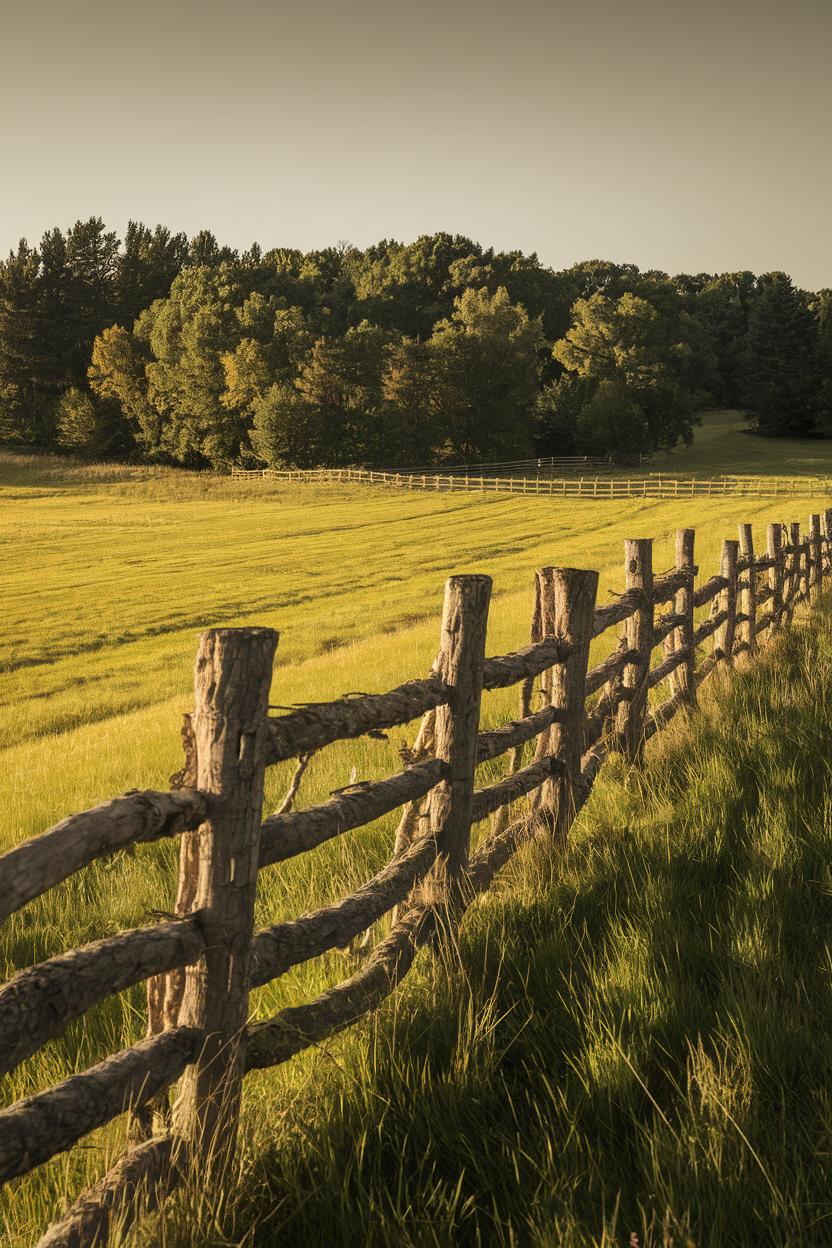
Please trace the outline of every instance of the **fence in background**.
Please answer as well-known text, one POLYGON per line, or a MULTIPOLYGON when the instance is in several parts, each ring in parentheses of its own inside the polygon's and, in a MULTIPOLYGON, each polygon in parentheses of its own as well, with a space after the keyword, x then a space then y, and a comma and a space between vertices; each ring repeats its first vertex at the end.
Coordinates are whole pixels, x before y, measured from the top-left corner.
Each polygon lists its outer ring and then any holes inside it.
MULTIPOLYGON (((558 475, 584 475, 594 472, 610 472, 620 468, 611 456, 584 456, 540 457, 510 461, 468 464, 443 464, 443 474, 456 476, 521 477, 552 477, 558 475)), ((408 466, 404 471, 409 475, 431 474, 435 469, 435 465, 408 466)), ((639 455, 637 461, 634 457, 626 461, 640 466, 649 462, 650 456, 639 455)))
POLYGON ((580 498, 602 500, 692 498, 699 497, 815 497, 832 492, 832 478, 780 478, 724 477, 709 479, 651 476, 628 478, 612 476, 484 476, 468 474, 390 472, 356 468, 293 470, 231 468, 234 478, 281 481, 289 483, 360 484, 407 490, 425 490, 441 492, 498 492, 567 498, 580 498))
POLYGON ((530 645, 514 653, 485 657, 491 579, 480 575, 450 577, 446 585, 438 654, 430 675, 382 693, 307 705, 273 718, 268 705, 277 634, 269 628, 211 629, 201 637, 195 667, 195 711, 185 720, 185 766, 168 791, 136 791, 74 816, 0 857, 0 921, 97 859, 130 845, 180 836, 177 917, 107 937, 22 970, 0 989, 0 1073, 9 1072, 109 995, 147 980, 147 1037, 95 1066, 0 1111, 0 1183, 23 1175, 124 1112, 130 1112, 132 1145, 105 1176, 81 1196, 40 1241, 41 1248, 105 1243, 114 1211, 126 1222, 190 1174, 219 1175, 235 1151, 244 1074, 275 1065, 356 1022, 388 997, 408 973, 421 947, 440 945, 506 862, 536 834, 562 845, 610 750, 637 762, 646 743, 682 708, 694 708, 702 681, 756 650, 790 620, 797 604, 818 596, 832 571, 832 508, 801 537, 799 524, 769 526, 765 554, 755 554, 751 525, 741 525, 739 541, 725 541, 718 573, 697 584, 693 529, 678 531, 675 569, 656 577, 649 538, 625 542, 625 587, 611 605, 597 606, 597 572, 547 566, 536 573, 530 645), (391 860, 355 892, 322 909, 254 931, 254 904, 258 873, 401 807, 391 860), (309 757, 329 745, 421 718, 421 723, 402 770, 383 780, 351 785, 318 806, 292 809, 309 757), (312 1001, 283 1009, 268 1020, 249 1024, 249 992, 311 959, 348 944, 390 912, 393 921, 356 972, 312 1001), (500 728, 483 730, 479 721, 482 692, 519 685, 519 717, 500 728), (262 818, 266 767, 297 758, 293 782, 279 810, 262 818), (608 658, 589 669, 590 642, 620 623, 625 633, 608 658), (502 778, 478 788, 477 764, 508 754, 502 778), (490 818, 491 829, 472 851, 471 827, 490 818), (651 710, 649 691, 669 681, 668 696, 651 710))

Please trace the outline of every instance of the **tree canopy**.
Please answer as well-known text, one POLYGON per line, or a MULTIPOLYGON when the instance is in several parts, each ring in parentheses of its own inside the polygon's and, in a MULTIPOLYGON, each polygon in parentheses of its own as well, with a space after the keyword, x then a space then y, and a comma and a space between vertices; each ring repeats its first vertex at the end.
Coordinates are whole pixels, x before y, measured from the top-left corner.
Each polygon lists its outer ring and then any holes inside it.
POLYGON ((746 407, 752 426, 767 434, 832 436, 832 293, 798 291, 784 273, 669 274, 593 259, 557 272, 521 252, 495 252, 459 235, 436 233, 407 244, 388 239, 362 250, 346 244, 306 253, 290 248, 231 250, 205 229, 192 238, 131 221, 121 241, 96 217, 47 232, 35 248, 24 239, 0 266, 0 438, 7 442, 221 468, 234 463, 411 465, 597 451, 625 456, 690 441, 697 411, 707 404, 746 407))

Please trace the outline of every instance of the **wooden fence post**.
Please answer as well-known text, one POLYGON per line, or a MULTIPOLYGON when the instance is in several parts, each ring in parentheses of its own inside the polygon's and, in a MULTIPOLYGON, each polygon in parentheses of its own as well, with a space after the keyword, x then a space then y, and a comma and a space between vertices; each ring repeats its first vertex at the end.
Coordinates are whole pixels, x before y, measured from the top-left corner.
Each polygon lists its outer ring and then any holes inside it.
POLYGON ((436 756, 447 762, 448 774, 431 792, 428 807, 431 829, 436 833, 439 853, 444 860, 448 876, 452 878, 464 870, 468 863, 472 810, 488 613, 492 584, 491 578, 484 575, 451 576, 446 583, 439 653, 435 667, 436 675, 451 688, 449 704, 437 708, 435 722, 436 756))
MULTIPOLYGON (((530 641, 533 645, 542 641, 542 611, 540 574, 535 573, 533 607, 530 631, 530 641)), ((522 719, 528 717, 532 712, 532 705, 536 677, 527 677, 520 686, 518 718, 522 719)), ((493 815, 491 825, 491 835, 499 835, 504 831, 509 821, 509 805, 503 805, 493 815)), ((526 742, 512 749, 509 756, 509 773, 514 774, 522 767, 526 742)), ((551 704, 551 684, 548 693, 548 704, 551 704)))
POLYGON ((727 667, 733 666, 733 650, 736 627, 737 601, 737 571, 739 543, 735 540, 724 540, 721 559, 721 575, 728 581, 728 585, 721 593, 718 600, 727 617, 725 621, 714 633, 714 657, 718 660, 724 661, 727 667))
POLYGON ((832 574, 832 507, 824 511, 824 524, 823 533, 825 540, 825 565, 829 573, 832 574))
POLYGON ((185 970, 178 1024, 199 1028, 206 1037, 200 1054, 181 1079, 173 1112, 175 1132, 189 1143, 193 1155, 214 1168, 225 1166, 232 1156, 238 1124, 244 1062, 243 1037, 248 1014, 250 952, 259 857, 269 692, 278 633, 266 628, 210 629, 201 636, 195 671, 195 709, 191 721, 196 753, 196 785, 216 798, 209 819, 196 831, 184 834, 181 845, 178 913, 199 910, 207 949, 203 959, 185 970))
POLYGON ((548 567, 537 572, 541 585, 542 627, 543 636, 559 636, 573 647, 567 660, 551 669, 551 704, 561 709, 564 717, 549 729, 548 753, 561 758, 565 771, 560 781, 546 782, 542 796, 543 807, 553 809, 555 837, 565 840, 577 809, 576 795, 581 779, 581 763, 585 734, 585 686, 598 584, 598 572, 591 570, 548 567))
POLYGON ((688 573, 689 579, 686 585, 677 590, 674 601, 674 613, 684 617, 684 622, 671 635, 674 639, 673 648, 686 650, 685 658, 673 675, 671 686, 673 693, 678 694, 687 705, 696 705, 694 626, 694 612, 693 599, 695 570, 694 557, 695 529, 682 529, 676 531, 676 570, 688 573))
POLYGON ((787 622, 791 621, 796 606, 800 588, 800 522, 791 522, 788 531, 788 543, 791 548, 785 564, 784 599, 785 618, 787 622))
POLYGON ((740 599, 743 613, 748 617, 742 626, 741 637, 749 647, 749 654, 754 654, 757 648, 756 635, 757 574, 754 564, 753 524, 746 523, 739 526, 739 548, 741 557, 745 564, 745 572, 746 586, 740 599))
POLYGON ((823 568, 822 560, 820 514, 811 514, 810 521, 811 568, 810 588, 811 592, 811 601, 817 601, 822 591, 823 568))
POLYGON ((618 715, 618 730, 622 750, 630 761, 637 761, 642 754, 647 697, 647 681, 653 644, 654 620, 652 557, 652 539, 626 539, 625 547, 626 590, 637 590, 643 593, 642 604, 626 622, 627 649, 639 651, 641 661, 637 664, 628 664, 623 675, 624 688, 631 691, 628 700, 621 704, 618 715))
POLYGON ((783 563, 781 526, 777 523, 768 525, 767 536, 767 552, 772 561, 772 565, 769 569, 768 582, 772 591, 770 612, 771 618, 770 635, 780 627, 783 611, 783 563))
POLYGON ((811 543, 808 534, 801 544, 801 572, 800 576, 801 586, 801 601, 808 602, 810 594, 811 562, 811 543))

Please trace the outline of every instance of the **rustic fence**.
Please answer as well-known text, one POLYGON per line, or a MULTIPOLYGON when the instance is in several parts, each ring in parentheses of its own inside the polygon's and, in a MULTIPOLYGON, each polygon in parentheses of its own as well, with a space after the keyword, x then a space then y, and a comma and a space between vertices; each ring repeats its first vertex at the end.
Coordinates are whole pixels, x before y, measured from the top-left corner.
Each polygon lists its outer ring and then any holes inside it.
POLYGON ((39 1242, 43 1248, 104 1244, 114 1210, 123 1224, 190 1173, 219 1174, 234 1152, 244 1074, 275 1065, 356 1022, 394 992, 424 945, 441 946, 467 908, 522 845, 541 832, 562 843, 610 750, 637 762, 645 744, 681 707, 695 708, 699 686, 710 674, 753 652, 789 621, 797 604, 817 597, 832 571, 832 507, 801 537, 799 525, 769 525, 765 554, 755 554, 750 524, 741 526, 739 540, 724 542, 719 572, 697 585, 692 528, 677 532, 675 569, 654 576, 650 539, 625 542, 625 587, 610 605, 596 605, 597 572, 547 567, 537 573, 530 645, 514 653, 485 657, 491 581, 486 575, 454 576, 446 584, 438 655, 430 675, 380 694, 351 696, 270 716, 268 702, 277 634, 268 628, 213 629, 201 636, 195 671, 195 710, 185 721, 185 765, 170 791, 133 792, 66 820, 0 857, 0 921, 104 855, 134 844, 181 836, 177 917, 95 941, 21 971, 0 989, 0 1074, 10 1071, 109 995, 147 980, 148 1022, 146 1039, 0 1112, 0 1183, 26 1173, 124 1112, 131 1113, 131 1146, 104 1177, 80 1197, 39 1242), (259 872, 401 807, 393 854, 385 867, 349 896, 315 912, 254 931, 254 901, 259 872), (330 745, 421 718, 421 724, 402 770, 387 779, 349 786, 318 806, 292 809, 309 755, 330 745), (392 923, 354 974, 310 1002, 284 1009, 266 1021, 249 1023, 249 991, 330 950, 346 946, 390 912, 392 923), (519 718, 494 730, 480 728, 481 693, 515 685, 520 687, 519 718), (264 775, 268 765, 297 758, 293 783, 279 811, 262 818, 264 775), (608 658, 589 669, 590 642, 621 623, 625 632, 608 658), (503 778, 478 788, 477 764, 509 753, 503 778), (472 851, 471 826, 492 817, 491 829, 472 851), (670 696, 651 708, 649 692, 667 680, 670 696))
POLYGON ((406 490, 425 490, 439 492, 498 492, 567 498, 579 498, 600 500, 647 499, 678 499, 708 497, 754 497, 759 498, 802 497, 813 498, 832 492, 832 478, 730 477, 699 479, 692 477, 666 477, 656 474, 634 478, 608 475, 567 476, 505 475, 484 476, 457 470, 441 473, 394 472, 359 468, 273 469, 243 469, 234 467, 231 473, 234 478, 282 481, 287 483, 360 484, 406 490))

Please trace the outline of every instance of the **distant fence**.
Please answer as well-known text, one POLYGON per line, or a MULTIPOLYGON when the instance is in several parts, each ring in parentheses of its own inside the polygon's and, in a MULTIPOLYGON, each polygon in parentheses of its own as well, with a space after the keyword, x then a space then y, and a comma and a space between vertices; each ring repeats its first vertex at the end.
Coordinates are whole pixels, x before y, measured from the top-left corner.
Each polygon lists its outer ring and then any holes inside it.
MULTIPOLYGON (((586 456, 537 457, 528 459, 457 465, 443 463, 442 470, 444 474, 456 476, 484 475, 488 477, 550 477, 562 475, 584 475, 595 472, 610 472, 621 468, 611 456, 586 456)), ((411 476, 434 471, 434 464, 406 467, 405 472, 411 476)), ((637 460, 633 458, 627 462, 637 463, 639 467, 649 462, 650 457, 639 455, 637 460)))
POLYGON ((289 483, 352 483, 407 490, 424 490, 440 492, 480 491, 600 500, 692 498, 697 497, 814 497, 832 492, 832 478, 780 478, 726 477, 703 479, 654 475, 631 478, 611 476, 483 476, 470 474, 392 472, 355 468, 321 468, 305 470, 251 469, 231 468, 234 478, 282 481, 289 483))
POLYGON ((438 655, 430 675, 382 693, 354 695, 269 716, 269 692, 278 635, 269 628, 212 629, 202 634, 195 666, 195 711, 185 719, 185 766, 168 791, 132 792, 66 820, 0 857, 0 921, 101 857, 138 843, 181 836, 177 917, 95 941, 21 971, 0 990, 0 1073, 9 1072, 106 997, 147 980, 147 1038, 0 1113, 0 1183, 26 1173, 124 1112, 130 1112, 132 1146, 105 1176, 83 1194, 40 1240, 41 1248, 105 1243, 114 1213, 122 1226, 189 1174, 216 1175, 235 1151, 244 1074, 277 1064, 344 1029, 377 1007, 406 976, 422 946, 440 946, 471 904, 522 845, 541 832, 561 846, 611 750, 637 763, 646 742, 682 708, 694 708, 702 681, 756 650, 790 620, 797 604, 817 597, 832 572, 832 507, 801 536, 799 524, 768 526, 766 554, 755 554, 751 525, 741 525, 739 540, 724 542, 719 572, 697 585, 693 528, 677 532, 675 569, 656 577, 649 538, 625 542, 625 588, 611 605, 597 606, 598 572, 548 567, 536 572, 530 646, 490 659, 484 654, 492 580, 484 575, 453 576, 446 583, 438 655), (258 873, 401 807, 391 860, 355 892, 322 909, 255 931, 254 905, 258 873), (421 725, 397 775, 348 786, 318 806, 292 809, 309 757, 328 745, 411 722, 421 715, 421 725), (344 947, 392 911, 392 925, 354 974, 308 1003, 284 1008, 267 1021, 249 1024, 249 991, 334 948, 344 947), (481 728, 481 692, 520 685, 518 718, 494 730, 481 728), (262 818, 264 775, 268 765, 298 759, 290 789, 278 811, 262 818), (590 642, 620 623, 625 632, 609 656, 589 669, 590 642), (478 788, 477 764, 509 754, 507 769, 498 781, 478 788), (491 830, 472 852, 471 828, 490 817, 491 830), (652 710, 648 693, 667 680, 670 695, 652 710), (167 1090, 179 1081, 172 1106, 167 1090))

